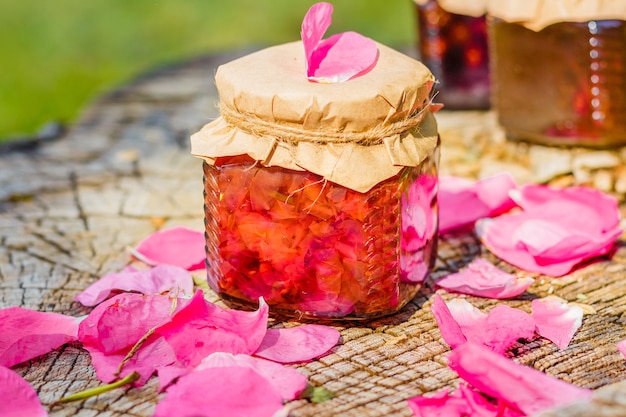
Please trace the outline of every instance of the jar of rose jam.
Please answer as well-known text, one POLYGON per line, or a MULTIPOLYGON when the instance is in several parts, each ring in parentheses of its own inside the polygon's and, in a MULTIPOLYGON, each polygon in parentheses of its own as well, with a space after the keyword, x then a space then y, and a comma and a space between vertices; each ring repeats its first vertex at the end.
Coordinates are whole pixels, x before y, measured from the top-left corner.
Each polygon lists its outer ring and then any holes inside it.
POLYGON ((261 296, 270 306, 270 313, 299 317, 362 319, 395 313, 414 297, 434 264, 437 242, 437 171, 439 146, 436 123, 429 104, 433 76, 421 63, 380 44, 378 62, 369 73, 342 83, 326 84, 309 82, 303 74, 304 62, 300 41, 261 50, 221 66, 216 73, 216 85, 220 94, 221 116, 192 136, 192 154, 203 158, 208 283, 227 303, 240 308, 256 308, 261 296))
POLYGON ((561 0, 554 0, 529 14, 523 2, 510 1, 509 8, 493 7, 489 21, 489 33, 492 55, 492 74, 495 84, 493 99, 500 123, 510 139, 528 141, 541 144, 608 148, 626 145, 626 9, 623 2, 572 2, 561 0))

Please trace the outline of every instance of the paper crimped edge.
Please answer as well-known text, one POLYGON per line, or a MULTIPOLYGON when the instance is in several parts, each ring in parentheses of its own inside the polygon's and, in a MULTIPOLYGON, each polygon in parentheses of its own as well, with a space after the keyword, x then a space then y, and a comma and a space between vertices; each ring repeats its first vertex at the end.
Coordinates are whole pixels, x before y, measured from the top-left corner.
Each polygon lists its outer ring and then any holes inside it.
POLYGON ((510 22, 519 23, 531 30, 538 31, 552 24, 562 22, 585 22, 595 20, 626 20, 626 2, 622 0, 497 0, 489 0, 488 7, 488 13, 492 16, 510 22))
POLYGON ((216 83, 222 105, 243 115, 250 115, 270 124, 298 129, 305 133, 322 131, 342 133, 361 132, 397 124, 418 115, 420 123, 405 132, 390 135, 370 144, 351 143, 330 138, 327 143, 291 140, 267 134, 259 134, 248 127, 244 129, 230 123, 222 116, 205 126, 191 137, 191 153, 212 164, 218 157, 247 155, 267 166, 276 166, 299 171, 305 170, 319 175, 328 180, 360 192, 366 192, 378 183, 395 175, 405 166, 417 166, 433 152, 437 145, 438 138, 436 121, 429 108, 433 76, 423 64, 379 43, 379 58, 375 67, 366 74, 343 83, 325 84, 310 82, 306 77, 302 42, 294 42, 265 49, 222 65, 216 73, 216 83))

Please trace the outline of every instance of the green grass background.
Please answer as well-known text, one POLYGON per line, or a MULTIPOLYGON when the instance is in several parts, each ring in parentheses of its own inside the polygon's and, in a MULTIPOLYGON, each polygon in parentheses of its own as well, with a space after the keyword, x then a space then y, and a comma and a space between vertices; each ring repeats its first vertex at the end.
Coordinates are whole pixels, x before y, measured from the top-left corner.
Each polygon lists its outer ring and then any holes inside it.
MULTIPOLYGON (((10 0, 0 1, 0 141, 19 135, 32 134, 48 121, 70 123, 90 100, 150 69, 198 55, 236 48, 260 47, 299 39, 301 19, 314 1, 294 0, 10 0)), ((333 23, 325 36, 352 29, 390 46, 411 46, 415 39, 415 20, 413 0, 334 0, 333 23)))

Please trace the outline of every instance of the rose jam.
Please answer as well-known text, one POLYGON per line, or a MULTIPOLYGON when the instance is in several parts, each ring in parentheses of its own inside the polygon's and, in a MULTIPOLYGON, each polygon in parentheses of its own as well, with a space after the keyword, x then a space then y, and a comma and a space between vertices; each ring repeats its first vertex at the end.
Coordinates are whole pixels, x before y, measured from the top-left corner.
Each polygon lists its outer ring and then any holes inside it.
POLYGON ((436 197, 438 149, 419 166, 403 168, 399 174, 376 185, 369 191, 361 193, 331 182, 307 171, 295 171, 279 167, 265 167, 246 156, 217 158, 214 167, 204 162, 205 209, 209 284, 225 300, 235 306, 255 308, 262 296, 274 313, 301 317, 368 318, 394 313, 413 298, 433 265, 436 253, 437 217, 436 197))

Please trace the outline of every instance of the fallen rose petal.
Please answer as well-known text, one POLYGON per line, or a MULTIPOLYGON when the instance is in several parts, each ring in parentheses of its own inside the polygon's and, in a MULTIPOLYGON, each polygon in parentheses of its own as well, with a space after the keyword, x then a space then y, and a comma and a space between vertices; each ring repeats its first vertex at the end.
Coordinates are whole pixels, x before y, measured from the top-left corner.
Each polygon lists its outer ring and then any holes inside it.
POLYGON ((157 329, 156 332, 164 337, 175 351, 178 359, 183 366, 195 367, 205 357, 214 352, 222 352, 252 354, 257 350, 266 333, 269 309, 264 300, 260 298, 259 309, 253 312, 242 311, 221 308, 205 300, 202 291, 197 291, 192 300, 175 315, 172 320, 157 329))
POLYGON ((205 249, 206 244, 204 234, 198 231, 183 227, 175 227, 173 228, 159 231, 152 234, 139 243, 134 251, 142 261, 150 265, 174 265, 189 270, 201 269, 205 267, 206 254, 205 249))
POLYGON ((17 373, 4 366, 0 366, 0 416, 5 417, 44 417, 49 415, 42 405, 33 387, 17 373))
POLYGON ((307 387, 307 377, 293 368, 289 368, 278 363, 263 359, 241 354, 235 355, 228 353, 220 352, 216 352, 203 359, 201 363, 194 369, 194 372, 200 370, 212 367, 229 367, 236 366, 249 367, 268 380, 276 391, 280 394, 283 400, 288 401, 295 399, 307 387))
MULTIPOLYGON (((414 397, 408 400, 408 404, 412 411, 415 417, 433 417, 437 416, 462 417, 466 416, 477 417, 503 417, 504 410, 496 405, 489 402, 483 395, 464 384, 461 383, 456 391, 451 393, 446 389, 439 392, 432 396, 420 396, 414 397)), ((514 416, 509 408, 507 416, 510 417, 514 416)), ((517 415, 522 416, 519 412, 517 415)))
POLYGON ((335 329, 328 326, 309 324, 305 324, 297 327, 278 329, 268 329, 259 347, 254 353, 254 355, 277 362, 284 363, 292 363, 308 361, 323 355, 336 345, 341 334, 335 329))
POLYGON ((229 367, 212 367, 192 372, 179 378, 177 382, 168 388, 166 397, 157 404, 154 417, 193 417, 197 416, 210 417, 237 416, 271 417, 284 407, 281 395, 276 391, 268 380, 249 367, 237 366, 229 367))
POLYGON ((193 291, 193 280, 188 270, 172 265, 160 265, 150 269, 122 271, 123 272, 108 274, 104 276, 75 297, 75 301, 79 302, 86 306, 95 306, 110 296, 114 291, 137 292, 144 294, 156 294, 171 291, 179 295, 192 295, 193 291))
POLYGON ((503 401, 510 406, 528 415, 550 408, 581 400, 590 399, 593 391, 577 387, 529 367, 521 365, 482 346, 469 342, 458 347, 449 354, 449 366, 464 380, 478 390, 490 396, 503 401))
POLYGON ((532 316, 521 310, 509 307, 505 305, 498 305, 487 314, 483 332, 481 336, 482 343, 493 351, 502 354, 520 339, 532 339, 535 334, 535 322, 532 316))
POLYGON ((509 197, 509 192, 517 187, 516 183, 509 173, 503 173, 477 181, 453 176, 440 176, 439 181, 439 192, 438 196, 439 214, 439 234, 471 225, 479 219, 493 216, 503 213, 515 207, 515 202, 509 197))
POLYGON ((622 340, 616 344, 616 347, 621 354, 626 358, 626 340, 622 340))
POLYGON ((616 239, 621 235, 622 231, 619 227, 619 212, 616 199, 590 187, 573 187, 558 189, 536 185, 528 185, 510 194, 524 211, 503 215, 495 219, 482 219, 476 223, 476 232, 487 248, 500 258, 522 269, 552 276, 563 276, 582 261, 609 253, 616 239))
POLYGON ((473 261, 463 270, 457 273, 451 274, 436 282, 437 285, 447 290, 467 294, 489 298, 500 299, 512 298, 524 292, 535 281, 529 277, 521 278, 515 275, 504 272, 486 260, 478 258, 473 261))
POLYGON ((565 349, 569 344, 574 335, 582 324, 583 314, 583 309, 576 305, 570 305, 564 300, 554 296, 550 296, 540 299, 536 299, 532 301, 532 315, 535 320, 538 334, 556 344, 561 349, 565 349))
POLYGON ((81 319, 56 313, 41 312, 18 307, 11 307, 0 310, 0 365, 9 367, 37 357, 50 352, 63 345, 77 339, 79 323, 81 319))
POLYGON ((301 34, 306 58, 306 73, 309 80, 326 83, 333 83, 346 81, 367 71, 375 65, 378 55, 378 49, 374 41, 354 32, 346 32, 334 35, 325 40, 321 39, 331 23, 331 17, 334 7, 329 3, 321 2, 315 4, 309 9, 302 22, 301 34))
POLYGON ((433 298, 431 309, 443 339, 453 350, 467 341, 467 337, 465 336, 461 327, 452 315, 446 303, 440 295, 435 294, 433 298))

